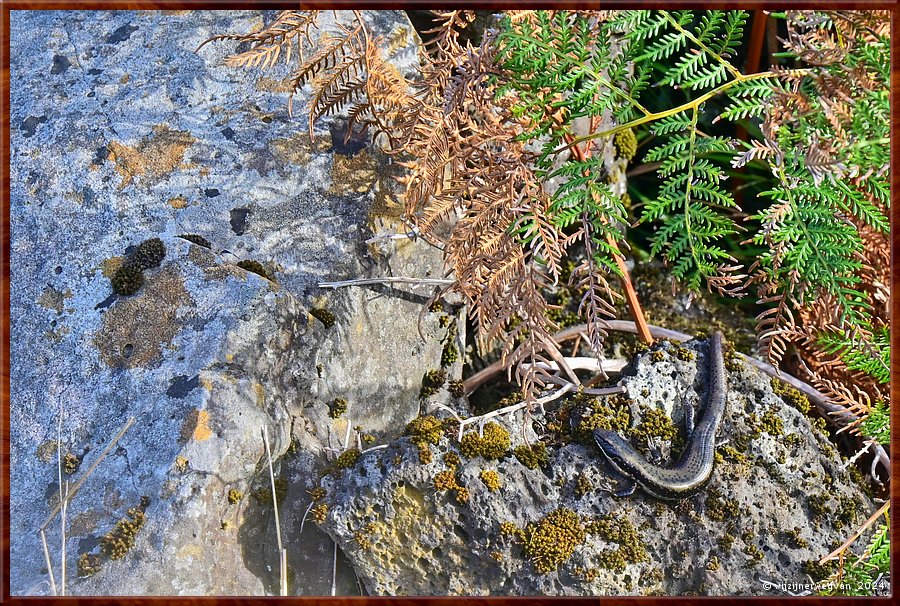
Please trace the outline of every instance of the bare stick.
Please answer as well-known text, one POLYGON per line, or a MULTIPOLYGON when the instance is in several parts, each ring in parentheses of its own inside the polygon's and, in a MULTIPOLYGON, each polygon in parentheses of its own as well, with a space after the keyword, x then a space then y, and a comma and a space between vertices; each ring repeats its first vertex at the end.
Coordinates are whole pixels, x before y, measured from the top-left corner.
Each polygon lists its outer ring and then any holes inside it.
MULTIPOLYGON (((74 497, 85 480, 90 476, 97 466, 105 457, 112 448, 121 438, 134 422, 135 418, 131 416, 119 432, 101 453, 97 460, 91 466, 87 471, 75 484, 69 492, 69 499, 75 498, 74 497)), ((51 523, 53 519, 60 510, 62 501, 60 500, 43 524, 39 527, 39 531, 43 531, 51 523)))
POLYGON ((57 428, 57 461, 58 481, 61 510, 61 547, 60 596, 65 596, 66 592, 66 531, 65 527, 68 497, 68 480, 65 485, 65 490, 63 490, 62 471, 62 435, 63 413, 62 401, 60 399, 57 428))
POLYGON ((428 278, 392 277, 385 277, 383 278, 365 278, 331 282, 321 282, 317 284, 321 288, 330 288, 334 289, 342 287, 375 284, 391 284, 398 283, 416 285, 432 285, 445 286, 455 284, 456 280, 428 278))
POLYGON ((50 557, 45 532, 45 531, 42 527, 39 531, 44 553, 45 561, 50 579, 51 591, 54 596, 58 595, 50 557))
POLYGON ((278 510, 275 481, 272 460, 267 432, 264 427, 261 431, 263 436, 270 476, 273 506, 275 518, 277 540, 280 562, 280 595, 284 598, 287 594, 286 587, 287 583, 286 572, 286 560, 282 560, 284 553, 280 528, 280 522, 278 510))
POLYGON ((337 543, 333 542, 334 546, 333 555, 333 560, 332 583, 332 588, 331 593, 332 597, 336 596, 336 577, 337 555, 337 543))
MULTIPOLYGON (((478 422, 482 428, 485 421, 491 418, 514 412, 523 408, 529 405, 524 401, 475 417, 469 417, 460 421, 458 440, 462 441, 463 431, 466 426, 478 422)), ((563 387, 547 396, 535 400, 534 404, 541 405, 557 399, 566 393, 573 391, 577 389, 575 385, 568 383, 563 387)))

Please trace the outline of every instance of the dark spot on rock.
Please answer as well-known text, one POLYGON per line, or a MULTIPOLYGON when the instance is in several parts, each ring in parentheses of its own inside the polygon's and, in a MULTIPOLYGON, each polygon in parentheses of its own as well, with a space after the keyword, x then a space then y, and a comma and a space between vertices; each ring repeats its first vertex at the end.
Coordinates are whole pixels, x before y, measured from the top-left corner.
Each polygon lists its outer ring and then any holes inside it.
POLYGON ((77 553, 81 554, 88 553, 94 550, 100 543, 99 537, 93 536, 89 536, 79 540, 77 553))
POLYGON ((108 159, 109 155, 109 151, 107 145, 101 145, 96 151, 92 161, 93 164, 100 164, 108 159))
POLYGON ((230 224, 233 231, 236 235, 243 235, 246 230, 246 224, 247 218, 250 213, 249 208, 235 208, 230 211, 230 224))
POLYGON ((85 186, 82 190, 83 201, 86 206, 92 206, 96 200, 96 195, 90 187, 85 186))
POLYGON ((56 481, 50 483, 45 491, 44 499, 50 503, 51 499, 55 500, 54 498, 58 491, 59 485, 60 484, 56 481))
POLYGON ((105 37, 104 42, 108 44, 116 44, 128 40, 133 32, 135 32, 138 28, 137 26, 127 25, 123 25, 110 34, 105 37))
POLYGON ((91 98, 95 97, 96 95, 96 94, 93 90, 86 95, 86 97, 91 98))
POLYGON ((330 127, 331 140, 334 153, 344 155, 351 157, 366 148, 368 144, 367 137, 364 133, 354 132, 347 138, 347 123, 340 124, 331 124, 330 127))
POLYGON ((166 395, 172 398, 185 398, 190 392, 199 387, 199 375, 196 375, 189 379, 186 375, 178 375, 172 379, 169 387, 166 392, 166 395))
POLYGON ((221 131, 221 133, 228 141, 233 140, 234 134, 235 136, 235 132, 231 127, 227 127, 221 131))
POLYGON ((53 64, 51 68, 51 75, 57 75, 65 72, 71 65, 71 63, 67 57, 63 55, 54 55, 53 60, 53 64))
POLYGON ((133 353, 134 348, 133 344, 129 344, 131 343, 125 345, 122 349, 122 356, 126 359, 130 358, 133 353))
POLYGON ((214 188, 208 188, 210 189, 205 189, 205 195, 210 198, 212 198, 216 197, 220 195, 220 191, 218 189, 214 188))
POLYGON ((30 116, 21 123, 20 129, 24 132, 24 136, 27 138, 34 136, 37 126, 47 121, 47 116, 42 116, 38 117, 30 116))
POLYGON ((135 249, 135 245, 129 245, 125 250, 125 255, 128 256, 132 255, 135 249))
POLYGON ((95 306, 95 310, 103 309, 109 307, 118 298, 117 294, 113 293, 108 297, 104 300, 99 303, 95 306))
POLYGON ((87 71, 88 76, 89 75, 98 75, 104 72, 102 69, 94 68, 92 68, 87 71))
POLYGON ((272 122, 273 120, 274 119, 270 116, 263 116, 261 119, 262 122, 267 123, 267 124, 272 122))
POLYGON ((56 266, 54 270, 57 275, 61 274, 63 270, 62 266, 56 266))

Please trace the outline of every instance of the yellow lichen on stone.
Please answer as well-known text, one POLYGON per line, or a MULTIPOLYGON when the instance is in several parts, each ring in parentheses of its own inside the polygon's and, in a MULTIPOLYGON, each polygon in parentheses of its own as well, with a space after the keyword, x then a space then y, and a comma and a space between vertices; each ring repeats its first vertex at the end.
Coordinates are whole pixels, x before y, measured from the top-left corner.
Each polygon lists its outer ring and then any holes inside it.
POLYGON ((59 445, 59 442, 55 440, 47 440, 39 445, 36 450, 36 455, 39 460, 44 463, 48 463, 57 459, 57 453, 59 445))
POLYGON ((536 523, 529 523, 524 532, 523 548, 525 555, 529 557, 538 573, 547 574, 554 571, 571 556, 577 546, 584 542, 586 532, 577 513, 567 508, 560 508, 551 512, 544 518, 536 523))
POLYGON ((120 267, 121 267, 125 260, 125 256, 114 256, 104 260, 100 267, 103 277, 111 278, 120 267))
POLYGON ((61 313, 63 311, 65 299, 72 297, 72 292, 68 289, 64 292, 59 291, 51 286, 48 285, 41 294, 37 301, 42 307, 61 313))
POLYGON ((353 193, 364 193, 371 190, 378 178, 376 161, 367 151, 360 151, 352 156, 337 154, 333 155, 332 176, 332 183, 328 193, 338 195, 353 193))
POLYGON ((179 209, 187 208, 188 202, 184 197, 178 196, 180 197, 175 197, 168 200, 167 202, 172 208, 179 209))
POLYGON ((257 406, 264 407, 266 400, 266 394, 264 386, 258 382, 253 382, 253 390, 255 395, 256 401, 257 406))
POLYGON ((127 368, 144 367, 162 358, 162 347, 168 345, 181 328, 185 315, 182 308, 193 306, 194 302, 186 290, 182 277, 176 267, 170 265, 149 279, 139 293, 126 299, 118 301, 103 314, 101 328, 94 336, 93 341, 99 352, 101 360, 109 367, 123 367, 127 368))
POLYGON ((309 136, 305 130, 290 137, 273 139, 269 145, 270 152, 283 164, 305 165, 309 164, 312 153, 324 153, 330 151, 332 147, 330 142, 326 138, 317 137, 312 145, 310 145, 309 136))
POLYGON ((117 141, 111 141, 108 145, 108 159, 113 162, 117 171, 123 179, 118 188, 123 189, 129 185, 135 177, 147 178, 149 184, 156 183, 164 176, 179 168, 191 168, 190 164, 182 163, 186 151, 197 140, 187 132, 174 130, 163 124, 154 127, 152 135, 144 138, 135 146, 129 146, 117 141))
POLYGON ((192 409, 185 418, 182 427, 180 438, 181 443, 185 443, 192 439, 202 442, 207 440, 212 436, 212 432, 209 426, 210 414, 205 410, 192 409))

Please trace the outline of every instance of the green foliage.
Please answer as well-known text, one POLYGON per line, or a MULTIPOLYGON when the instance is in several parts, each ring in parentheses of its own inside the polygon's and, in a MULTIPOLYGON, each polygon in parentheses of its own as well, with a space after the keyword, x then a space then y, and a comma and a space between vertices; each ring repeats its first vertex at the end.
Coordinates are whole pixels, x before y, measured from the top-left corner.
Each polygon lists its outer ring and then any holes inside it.
POLYGON ((890 412, 887 404, 883 401, 878 401, 870 411, 867 417, 860 425, 860 431, 863 435, 874 439, 880 444, 886 445, 890 443, 890 412))
POLYGON ((879 582, 882 584, 882 590, 887 589, 888 583, 886 579, 890 574, 890 536, 888 523, 879 526, 872 537, 863 555, 845 563, 841 571, 830 579, 829 588, 823 594, 828 595, 863 596, 872 596, 879 582))

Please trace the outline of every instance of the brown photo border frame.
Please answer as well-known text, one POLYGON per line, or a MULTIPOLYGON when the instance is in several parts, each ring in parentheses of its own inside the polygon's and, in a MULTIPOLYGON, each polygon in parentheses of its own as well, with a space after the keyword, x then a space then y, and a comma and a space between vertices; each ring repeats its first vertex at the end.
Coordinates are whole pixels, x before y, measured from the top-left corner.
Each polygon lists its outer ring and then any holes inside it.
MULTIPOLYGON (((725 604, 733 600, 754 605, 789 599, 807 604, 824 606, 867 603, 890 603, 892 597, 875 598, 819 597, 786 598, 781 596, 717 597, 561 597, 539 596, 517 597, 406 597, 346 596, 336 597, 312 596, 279 598, 271 597, 192 597, 170 596, 148 597, 69 597, 63 598, 10 596, 10 242, 10 10, 50 10, 285 9, 289 8, 366 9, 440 8, 511 9, 569 8, 720 9, 769 10, 790 9, 891 9, 891 211, 891 319, 893 328, 900 317, 900 209, 897 204, 900 190, 897 147, 900 82, 900 31, 898 27, 900 0, 856 0, 836 2, 782 0, 778 2, 752 0, 712 1, 701 0, 576 1, 539 2, 532 0, 479 2, 461 1, 408 0, 404 2, 385 2, 374 0, 295 1, 185 0, 0 0, 0 172, 0 340, 0 603, 37 605, 62 600, 74 605, 107 605, 146 606, 172 603, 211 606, 240 606, 281 600, 297 604, 327 603, 335 606, 373 604, 494 604, 511 601, 531 606, 560 602, 568 605, 625 604, 725 604)), ((900 363, 900 330, 891 330, 891 398, 895 404, 900 400, 900 363)), ((900 431, 896 431, 900 411, 896 404, 891 409, 892 435, 892 478, 897 478, 900 467, 900 431)), ((897 523, 900 519, 895 507, 891 507, 892 581, 898 583, 897 523)), ((895 480, 891 485, 891 501, 896 504, 897 488, 895 480)))

